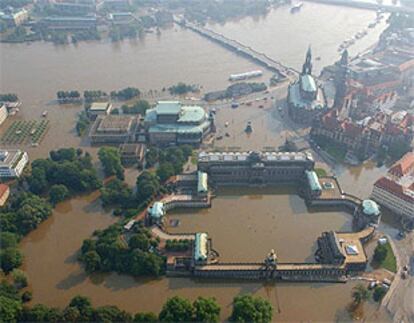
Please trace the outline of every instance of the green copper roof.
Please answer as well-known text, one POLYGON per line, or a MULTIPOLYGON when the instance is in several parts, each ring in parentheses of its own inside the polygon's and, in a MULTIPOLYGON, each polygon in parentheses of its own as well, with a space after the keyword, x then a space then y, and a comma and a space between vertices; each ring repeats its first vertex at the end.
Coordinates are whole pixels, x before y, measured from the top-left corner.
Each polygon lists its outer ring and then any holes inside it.
POLYGON ((194 248, 195 248, 194 253, 194 260, 197 261, 203 261, 207 260, 207 255, 208 257, 207 250, 207 234, 205 233, 196 233, 195 237, 195 241, 194 248))
POLYGON ((151 208, 150 207, 149 213, 151 217, 151 218, 158 219, 162 218, 165 214, 164 204, 161 202, 155 202, 151 208))
POLYGON ((306 171, 306 175, 308 180, 308 182, 312 191, 321 191, 322 189, 317 175, 316 172, 312 171, 306 171))
POLYGON ((158 115, 166 114, 170 115, 171 114, 177 114, 180 112, 181 108, 181 103, 178 101, 159 101, 156 106, 156 111, 158 115))
POLYGON ((208 190, 208 177, 207 173, 199 171, 198 172, 198 186, 197 191, 200 193, 209 191, 208 190))
POLYGON ((315 92, 317 91, 317 87, 314 78, 310 75, 306 74, 301 76, 301 80, 302 90, 306 92, 315 92))
POLYGON ((183 106, 178 121, 179 122, 201 122, 205 119, 206 115, 206 113, 203 108, 202 108, 198 106, 183 106))
POLYGON ((375 201, 371 200, 365 200, 362 202, 363 212, 367 215, 373 215, 378 216, 380 213, 379 207, 377 203, 375 201))

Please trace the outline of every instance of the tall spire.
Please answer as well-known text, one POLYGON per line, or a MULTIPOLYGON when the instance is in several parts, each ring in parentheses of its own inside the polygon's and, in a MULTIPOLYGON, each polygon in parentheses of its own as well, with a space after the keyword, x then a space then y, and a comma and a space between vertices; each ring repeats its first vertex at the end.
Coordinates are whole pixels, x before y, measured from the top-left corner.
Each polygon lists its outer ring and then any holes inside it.
POLYGON ((306 59, 304 65, 303 63, 302 73, 303 75, 308 74, 310 75, 312 72, 312 57, 311 46, 309 46, 306 56, 306 59))

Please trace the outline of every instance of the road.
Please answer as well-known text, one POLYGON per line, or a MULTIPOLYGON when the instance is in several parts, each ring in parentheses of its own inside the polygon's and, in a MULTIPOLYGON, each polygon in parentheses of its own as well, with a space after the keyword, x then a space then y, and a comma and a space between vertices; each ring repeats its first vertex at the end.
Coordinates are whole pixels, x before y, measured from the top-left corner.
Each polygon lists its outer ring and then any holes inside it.
POLYGON ((407 234, 406 238, 399 240, 395 239, 391 239, 391 243, 393 244, 398 264, 399 270, 390 289, 384 298, 381 304, 393 315, 393 322, 403 322, 407 323, 409 322, 414 323, 414 244, 414 232, 407 234), (410 265, 410 272, 406 279, 401 279, 401 268, 405 265, 410 265))

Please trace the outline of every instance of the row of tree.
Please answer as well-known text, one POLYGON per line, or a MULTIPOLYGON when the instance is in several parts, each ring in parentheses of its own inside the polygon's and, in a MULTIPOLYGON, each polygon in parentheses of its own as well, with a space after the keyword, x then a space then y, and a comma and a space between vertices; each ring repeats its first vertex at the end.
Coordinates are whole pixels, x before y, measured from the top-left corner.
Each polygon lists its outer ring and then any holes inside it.
POLYGON ((0 94, 0 102, 17 102, 18 100, 18 96, 16 94, 12 93, 9 93, 5 94, 0 94))
POLYGON ((128 87, 118 91, 111 91, 110 96, 112 97, 110 98, 115 98, 121 100, 129 100, 139 96, 140 94, 140 90, 137 88, 132 87, 128 87))
POLYGON ((144 100, 139 100, 131 106, 126 105, 122 105, 121 107, 123 114, 138 114, 143 116, 145 115, 147 110, 151 107, 148 101, 144 100))
MULTIPOLYGON (((89 298, 82 296, 75 296, 64 309, 53 308, 40 304, 35 305, 32 307, 25 306, 21 296, 16 288, 4 281, 0 285, 0 316, 3 322, 219 322, 221 309, 215 298, 207 297, 199 297, 192 303, 187 299, 176 296, 168 299, 157 316, 154 312, 139 312, 134 315, 118 308, 117 306, 108 306, 94 307, 89 298)), ((244 295, 235 297, 233 304, 232 314, 229 320, 237 322, 256 322, 265 323, 272 321, 272 314, 273 310, 271 305, 267 300, 249 295, 244 295)))

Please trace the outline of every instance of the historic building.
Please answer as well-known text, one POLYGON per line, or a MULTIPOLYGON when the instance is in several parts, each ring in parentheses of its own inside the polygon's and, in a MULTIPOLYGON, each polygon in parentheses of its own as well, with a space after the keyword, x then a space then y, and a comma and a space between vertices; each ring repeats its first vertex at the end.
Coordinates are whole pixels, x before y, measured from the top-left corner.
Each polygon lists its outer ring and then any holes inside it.
POLYGON ((201 106, 186 106, 177 101, 159 101, 155 108, 147 110, 144 122, 144 131, 150 144, 160 145, 185 144, 199 145, 207 135, 211 132, 214 127, 214 121, 213 116, 208 114, 201 106))
POLYGON ((231 185, 235 186, 248 185, 269 185, 296 181, 305 179, 305 170, 313 171, 314 165, 314 161, 311 153, 296 153, 264 152, 201 152, 198 157, 198 169, 208 174, 210 183, 217 185, 231 185))
POLYGON ((288 112, 293 121, 303 124, 309 124, 319 115, 323 113, 327 110, 327 104, 324 91, 317 83, 313 76, 311 75, 312 71, 312 57, 310 48, 309 48, 303 68, 298 80, 288 86, 288 112))
POLYGON ((377 112, 373 117, 367 117, 359 121, 354 121, 348 117, 342 118, 338 109, 330 111, 313 124, 310 135, 317 141, 320 137, 325 138, 335 143, 346 146, 346 148, 364 158, 378 151, 382 145, 389 148, 393 145, 410 145, 414 137, 414 116, 406 111, 392 112, 393 111, 377 112))
POLYGON ((414 152, 408 153, 400 160, 390 168, 387 175, 377 180, 374 185, 372 193, 372 198, 380 204, 389 209, 399 216, 405 218, 414 223, 414 152))

